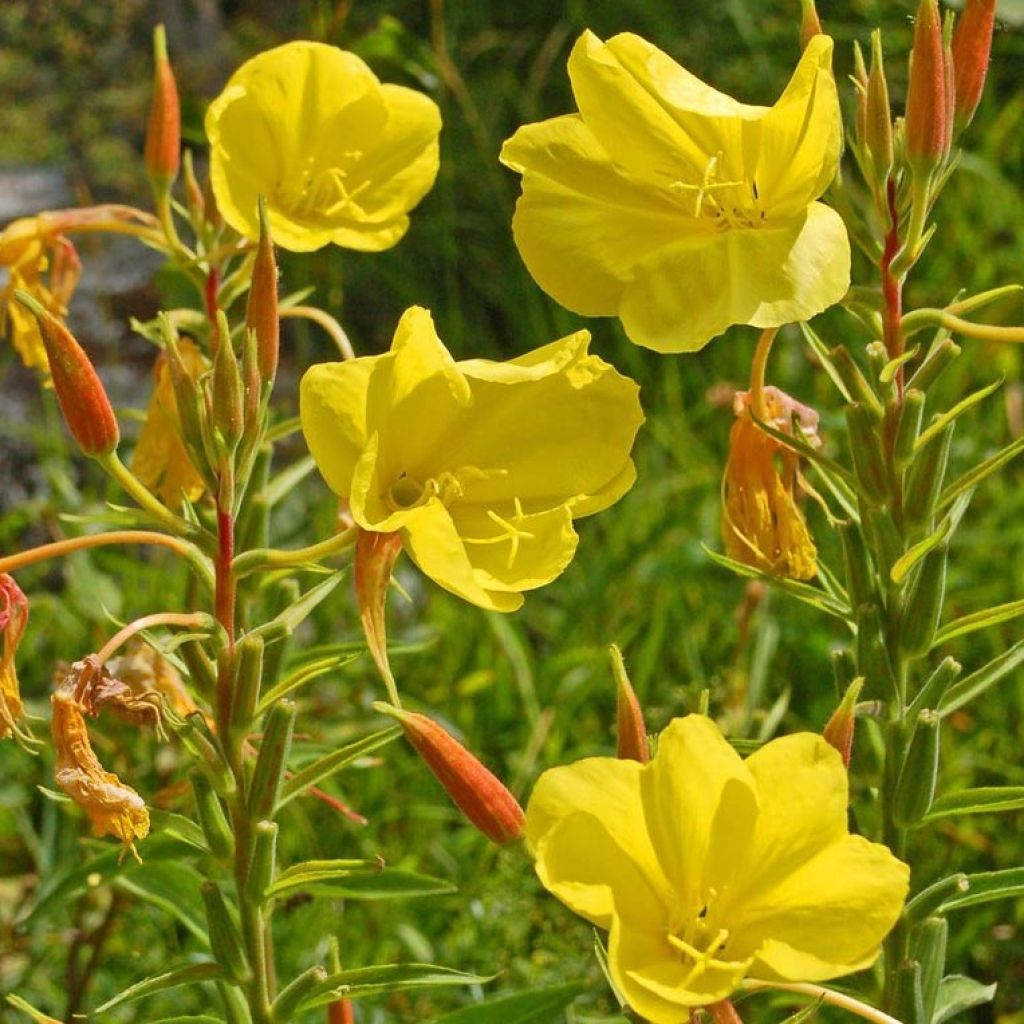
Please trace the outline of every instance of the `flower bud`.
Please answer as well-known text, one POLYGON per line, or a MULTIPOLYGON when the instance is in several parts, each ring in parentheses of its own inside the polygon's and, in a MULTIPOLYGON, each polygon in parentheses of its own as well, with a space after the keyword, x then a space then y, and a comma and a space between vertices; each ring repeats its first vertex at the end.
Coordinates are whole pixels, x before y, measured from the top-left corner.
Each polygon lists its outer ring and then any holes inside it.
POLYGON ((950 422, 938 437, 931 440, 917 454, 909 469, 905 489, 904 515, 905 523, 911 527, 921 527, 932 518, 946 472, 955 423, 950 422))
POLYGON ((252 857, 246 882, 246 893, 249 899, 260 904, 266 901, 266 893, 273 882, 276 868, 276 855, 278 831, 278 823, 265 820, 259 822, 255 828, 252 857))
POLYGON ((860 402, 854 402, 846 406, 845 411, 850 444, 850 450, 855 472, 862 494, 870 505, 880 506, 885 504, 889 489, 887 473, 880 449, 874 418, 868 408, 860 402))
POLYGON ((862 604, 873 602, 878 598, 871 562, 859 527, 851 522, 842 522, 838 527, 843 551, 849 597, 853 607, 858 607, 862 604))
POLYGON ((928 171, 937 165, 946 154, 946 119, 947 101, 942 29, 937 0, 921 0, 917 14, 911 60, 910 77, 906 108, 906 147, 911 164, 928 171))
POLYGON ((867 88, 869 78, 862 51, 859 42, 854 41, 854 71, 852 77, 855 85, 857 106, 855 116, 856 139, 861 142, 866 138, 867 112, 867 88))
POLYGON ((168 59, 164 26, 159 24, 154 31, 154 92, 148 120, 144 159, 147 172, 155 191, 166 191, 177 176, 180 158, 180 112, 178 92, 172 68, 168 59))
POLYGON ((955 117, 958 130, 965 128, 972 119, 982 96, 987 72, 994 26, 996 0, 967 0, 963 13, 957 22, 952 44, 952 55, 955 85, 955 117))
POLYGON ((906 596, 900 623, 900 646, 907 655, 920 657, 928 651, 934 639, 943 606, 945 594, 949 546, 947 541, 940 544, 925 556, 912 589, 906 596))
POLYGON ((880 689, 887 689, 894 684, 894 674, 884 632, 881 613, 877 604, 861 605, 857 610, 856 665, 864 676, 865 684, 871 692, 877 694, 880 689))
POLYGON ((328 1009, 328 1024, 355 1024, 354 1008, 351 1000, 347 998, 342 998, 329 1004, 328 1009))
POLYGON ((401 549, 401 539, 399 533, 377 533, 361 529, 357 539, 354 563, 355 581, 359 612, 368 648, 383 678, 392 692, 395 684, 387 653, 385 609, 387 592, 393 568, 401 549))
POLYGON ((233 451, 244 432, 244 392, 238 362, 232 343, 226 316, 219 309, 217 316, 219 341, 214 358, 212 381, 212 410, 213 422, 229 451, 233 451))
POLYGON ((249 796, 249 812, 254 817, 269 818, 274 812, 291 745, 296 709, 294 702, 289 700, 280 700, 272 706, 265 719, 263 736, 251 781, 249 796))
POLYGON ((875 29, 871 37, 871 66, 867 84, 864 134, 864 139, 871 153, 876 183, 884 185, 892 169, 894 158, 892 122, 887 83, 884 70, 880 30, 875 29))
POLYGON ((259 200, 260 235, 253 267, 246 312, 246 327, 255 332, 257 343, 258 365, 262 380, 266 383, 272 383, 277 372, 279 349, 279 329, 277 271, 266 200, 261 196, 259 200))
POLYGON ((918 714, 896 785, 893 810, 896 823, 901 827, 911 827, 920 822, 930 808, 934 798, 938 774, 941 718, 935 710, 925 709, 918 714))
POLYGON ((611 661, 617 689, 617 755, 619 759, 629 759, 643 763, 647 763, 651 757, 643 713, 627 673, 622 655, 618 646, 613 644, 610 648, 611 661))
POLYGON ((202 771, 195 769, 190 775, 194 796, 198 820, 208 847, 215 859, 227 863, 233 855, 234 838, 223 807, 208 778, 202 771))
POLYGON ((849 768, 855 729, 857 700, 864 684, 863 678, 857 677, 847 689, 840 704, 832 714, 822 733, 824 739, 841 754, 845 768, 849 768))
POLYGON ((437 723, 427 716, 376 702, 375 709, 398 720, 407 738, 458 807, 478 830, 498 845, 504 845, 522 836, 525 814, 515 798, 499 779, 437 723))
POLYGON ((218 883, 208 880, 201 887, 201 893, 206 912, 211 952, 214 958, 224 969, 230 979, 237 983, 244 983, 250 979, 252 975, 244 950, 241 935, 218 883))
POLYGON ((36 318, 46 351, 55 392, 68 429, 84 453, 91 457, 105 456, 114 451, 119 441, 119 431, 117 421, 103 385, 90 360, 75 338, 62 322, 27 293, 19 290, 15 293, 17 298, 36 318))
POLYGON ((952 11, 947 11, 943 23, 943 61, 945 104, 944 133, 943 143, 944 147, 944 153, 948 155, 951 151, 955 125, 955 68, 952 47, 953 29, 955 17, 952 11))
POLYGON ((191 149, 185 149, 183 159, 183 179, 186 204, 193 225, 197 228, 205 220, 205 196, 195 174, 193 157, 191 149))
POLYGON ((822 34, 823 30, 815 6, 814 0, 801 0, 801 20, 800 35, 801 49, 806 49, 810 41, 815 35, 822 34))
POLYGON ((922 391, 912 388, 905 391, 904 400, 898 411, 898 424, 893 449, 894 461, 897 469, 902 470, 912 461, 914 450, 921 428, 925 403, 925 397, 922 391))
POLYGON ((922 921, 911 931, 909 944, 911 959, 919 963, 921 967, 921 988, 923 1007, 923 1014, 920 1020, 931 1021, 935 1019, 935 1012, 945 965, 948 934, 948 923, 945 918, 937 915, 929 917, 922 921))
MULTIPOLYGON (((282 1022, 290 1021, 296 1018, 304 1002, 318 991, 329 975, 322 965, 314 965, 303 972, 285 987, 281 991, 274 1001, 272 1008, 272 1020, 282 1022)), ((328 1021, 332 1020, 328 1012, 328 1021)))

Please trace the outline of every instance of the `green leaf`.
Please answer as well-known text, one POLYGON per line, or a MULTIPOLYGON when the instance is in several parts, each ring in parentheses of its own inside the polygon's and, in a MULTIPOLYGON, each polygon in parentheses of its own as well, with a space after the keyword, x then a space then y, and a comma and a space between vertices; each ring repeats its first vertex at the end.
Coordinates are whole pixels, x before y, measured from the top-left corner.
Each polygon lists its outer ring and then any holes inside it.
POLYGON ((163 834, 182 841, 205 853, 209 852, 201 829, 196 823, 181 815, 151 807, 149 812, 152 832, 163 834))
POLYGON ((994 455, 968 471, 944 489, 938 503, 938 509, 945 508, 963 492, 974 488, 983 480, 1000 469, 1007 463, 1024 451, 1024 435, 1022 435, 994 455))
POLYGON ((159 1020, 147 1021, 147 1024, 223 1024, 223 1018, 215 1017, 208 1015, 181 1015, 179 1016, 160 1018, 159 1020))
POLYGON ((924 825, 938 819, 952 816, 1017 810, 1024 807, 1024 785, 1010 787, 979 787, 946 794, 937 798, 920 824, 924 825))
POLYGON ((1024 615, 1024 599, 992 607, 963 616, 949 623, 944 627, 937 631, 932 646, 934 648, 960 636, 1024 615))
POLYGON ((297 600, 272 620, 252 631, 270 640, 291 635, 295 630, 322 601, 326 599, 346 575, 346 570, 341 570, 330 575, 320 583, 310 589, 297 600))
POLYGON ((305 456, 283 470, 274 477, 268 484, 265 491, 266 502, 271 508, 294 489, 315 467, 315 462, 311 456, 305 456))
POLYGON ((22 998, 14 994, 8 994, 5 1001, 10 1005, 28 1015, 37 1024, 60 1024, 56 1019, 49 1016, 38 1010, 22 998))
POLYGON ((391 992, 440 987, 483 984, 492 980, 494 976, 480 976, 429 964, 410 963, 376 966, 343 971, 328 977, 301 1006, 300 1011, 324 1005, 343 997, 356 999, 391 992))
POLYGON ((448 895, 456 892, 457 888, 445 880, 398 869, 377 868, 361 871, 339 868, 335 870, 311 870, 307 872, 286 873, 277 879, 267 892, 267 897, 278 898, 300 892, 321 897, 370 900, 405 899, 436 895, 448 895))
POLYGON ((920 351, 920 344, 908 349, 898 356, 888 362, 884 365, 879 373, 879 382, 886 384, 890 384, 895 378, 896 374, 900 367, 917 357, 920 351))
POLYGON ((743 577, 761 580, 776 587, 789 595, 826 613, 846 621, 850 620, 851 613, 847 607, 834 599, 823 590, 794 580, 776 577, 716 552, 702 544, 705 554, 715 563, 743 577))
POLYGON ((331 656, 307 663, 289 674, 263 695, 256 710, 257 717, 263 714, 271 705, 305 684, 332 670, 344 667, 358 659, 361 654, 350 654, 346 656, 331 656))
POLYGON ((1024 662, 1024 640, 1021 640, 993 659, 984 666, 949 688, 946 692, 938 708, 939 714, 944 717, 957 710, 985 692, 1024 662))
POLYGON ((283 784, 277 806, 278 810, 307 789, 348 766, 358 759, 396 739, 402 733, 401 726, 395 726, 372 734, 328 754, 297 772, 283 784))
POLYGON ((996 984, 985 985, 971 978, 958 975, 950 975, 941 980, 932 1024, 942 1024, 970 1008, 990 1002, 994 997, 997 988, 996 984))
POLYGON ((179 965, 170 970, 157 975, 153 975, 134 984, 95 1009, 90 1016, 98 1016, 122 1005, 164 990, 187 984, 221 979, 224 975, 221 967, 210 960, 179 965))
POLYGON ((73 803, 70 797, 62 792, 45 787, 37 784, 36 788, 41 794, 49 800, 55 803, 73 803))
POLYGON ((953 529, 953 521, 947 517, 932 534, 915 544, 896 560, 889 572, 891 582, 897 585, 901 584, 914 566, 927 554, 945 540, 953 529))
POLYGON ((585 987, 577 982, 492 998, 471 1006, 465 1007, 437 1019, 434 1024, 552 1024, 563 1021, 562 1012, 585 987))
POLYGON ((985 399, 1001 386, 1003 382, 1002 377, 966 397, 944 413, 936 416, 918 438, 914 447, 915 452, 921 451, 928 443, 939 435, 948 423, 952 422, 965 412, 985 399))
POLYGON ((832 360, 827 347, 808 323, 801 322, 799 326, 806 342, 813 351, 836 388, 847 404, 854 401, 832 360))
POLYGON ((968 889, 945 900, 939 907, 940 914, 1006 898, 1024 896, 1024 868, 1012 868, 997 871, 967 875, 968 889))
POLYGON ((114 886, 162 910, 178 920, 202 942, 206 943, 208 934, 205 914, 198 896, 203 879, 199 872, 187 864, 169 861, 164 863, 146 865, 146 870, 118 877, 113 882, 114 886))
POLYGON ((782 1024, 803 1024, 816 1016, 824 1001, 824 994, 812 1003, 798 1010, 783 1020, 782 1024))

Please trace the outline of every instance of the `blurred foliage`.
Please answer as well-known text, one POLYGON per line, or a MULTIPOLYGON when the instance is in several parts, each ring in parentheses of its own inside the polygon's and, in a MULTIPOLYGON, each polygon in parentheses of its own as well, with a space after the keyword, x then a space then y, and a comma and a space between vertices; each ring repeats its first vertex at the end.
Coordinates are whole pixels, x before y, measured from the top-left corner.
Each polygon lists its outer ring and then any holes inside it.
MULTIPOLYGON (((796 1, 652 4, 644 0, 497 3, 339 2, 4 0, 0 14, 0 164, 57 165, 79 196, 145 202, 139 155, 149 86, 149 34, 155 15, 167 21, 191 141, 201 135, 202 108, 240 59, 290 37, 315 37, 362 53, 382 78, 427 90, 442 104, 442 173, 398 248, 372 257, 334 250, 283 261, 286 289, 315 288, 315 301, 339 313, 361 353, 386 348, 399 313, 412 302, 433 308, 441 335, 458 356, 515 354, 581 326, 536 289, 513 249, 509 225, 518 182, 495 160, 502 140, 522 123, 572 109, 564 60, 579 30, 640 32, 719 87, 751 102, 771 102, 798 55, 796 1)), ((637 453, 639 483, 615 510, 581 524, 580 554, 560 580, 529 598, 524 612, 508 618, 482 615, 404 569, 400 578, 412 602, 394 601, 393 639, 422 649, 394 660, 408 703, 436 713, 524 796, 543 767, 613 749, 614 693, 605 647, 621 644, 652 729, 697 706, 702 689, 734 736, 764 737, 780 729, 820 729, 836 700, 829 651, 846 640, 830 621, 742 583, 710 564, 700 545, 718 546, 718 486, 730 421, 731 391, 746 384, 753 332, 734 331, 691 358, 666 358, 631 347, 613 322, 593 321, 594 348, 641 382, 648 419, 637 453)), ((291 974, 324 954, 309 937, 338 932, 345 967, 414 958, 501 976, 490 989, 514 990, 578 979, 588 982, 568 1021, 616 1020, 592 951, 592 930, 542 893, 522 856, 493 850, 461 821, 411 752, 399 745, 325 787, 370 820, 363 828, 314 797, 294 802, 283 824, 284 857, 383 855, 390 864, 450 879, 460 895, 394 905, 291 902, 279 911, 281 968, 291 974)), ((80 814, 44 795, 52 765, 0 745, 0 991, 17 991, 54 1015, 97 1004, 134 980, 196 950, 183 910, 156 909, 127 887, 89 884, 26 917, 48 883, 107 845, 86 839, 80 814)), ((941 229, 907 295, 911 304, 940 303, 967 283, 976 290, 1019 279, 1024 259, 1024 36, 1010 28, 997 33, 989 90, 969 134, 962 168, 941 203, 941 229)), ((33 603, 30 636, 18 664, 31 711, 45 719, 53 666, 97 648, 122 619, 187 603, 183 575, 164 555, 104 550, 18 574, 33 603)), ((15 369, 5 349, 0 549, 7 551, 63 533, 62 511, 95 512, 110 494, 95 472, 67 455, 52 397, 15 369)), ((1024 566, 1024 467, 1014 466, 977 494, 951 565, 949 616, 1020 597, 1024 566)), ((1024 782, 1019 738, 1024 732, 1024 678, 1017 674, 977 706, 956 714, 944 740, 944 787, 1024 782)), ((971 1019, 1017 1021, 1024 1012, 1024 922, 1018 902, 963 913, 951 923, 951 968, 1001 985, 996 1004, 971 1019)), ((963 466, 1024 431, 1018 351, 970 343, 943 385, 950 396, 1002 374, 1008 385, 957 434, 953 460, 963 466)), ((919 876, 1020 865, 1023 815, 969 817, 928 835, 911 852, 919 876)), ((376 726, 368 703, 378 695, 371 662, 365 658, 305 690, 299 719, 304 751, 338 745, 376 726)), ((895 107, 902 105, 912 3, 821 0, 820 15, 837 40, 837 78, 850 72, 852 42, 882 25, 895 107)), ((100 756, 157 806, 186 811, 178 748, 105 726, 96 731, 100 756)), ((773 380, 822 411, 827 444, 839 405, 794 332, 786 332, 773 360, 773 380)), ((307 542, 333 529, 333 499, 310 477, 275 513, 275 539, 282 547, 307 542)), ((361 1021, 425 1021, 480 995, 452 990, 429 996, 396 996, 360 1007, 361 1021)), ((358 640, 351 598, 343 585, 318 611, 295 647, 358 640)), ((332 356, 325 338, 291 321, 282 391, 287 406, 302 366, 332 356)), ((1012 621, 950 645, 969 670, 1019 637, 1012 621)), ((211 992, 179 990, 146 1003, 147 1018, 205 1009, 211 992)), ((818 325, 824 337, 867 341, 852 320, 833 312, 818 325)), ((871 778, 878 750, 865 728, 855 750, 859 781, 871 778)), ((781 1019, 782 1009, 760 996, 741 1009, 749 1021, 781 1019)), ((808 510, 826 557, 837 557, 820 512, 808 510)), ((145 370, 135 376, 132 406, 143 407, 149 383, 145 370)), ((1019 299, 993 310, 993 318, 1021 320, 1019 299)), ((867 791, 854 794, 862 813, 871 803, 867 791)))

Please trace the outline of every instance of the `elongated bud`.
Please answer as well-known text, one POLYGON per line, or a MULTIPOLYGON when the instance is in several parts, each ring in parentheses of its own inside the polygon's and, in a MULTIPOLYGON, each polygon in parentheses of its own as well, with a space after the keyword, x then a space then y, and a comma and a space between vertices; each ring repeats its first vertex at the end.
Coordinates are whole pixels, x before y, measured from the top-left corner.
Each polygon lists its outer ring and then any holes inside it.
POLYGON ((856 671, 856 664, 852 653, 848 647, 835 648, 831 653, 831 657, 833 668, 833 676, 838 690, 844 693, 857 676, 856 671))
POLYGON ((872 602, 878 598, 871 563, 859 527, 851 522, 843 522, 838 527, 842 544, 849 596, 853 607, 872 602))
POLYGON ((864 497, 871 505, 883 505, 886 501, 889 487, 887 474, 879 446, 874 419, 866 406, 858 402, 847 405, 845 411, 852 459, 857 479, 864 497))
POLYGON ((867 98, 868 74, 862 50, 859 43, 854 41, 854 66, 853 79, 856 91, 856 107, 855 120, 856 136, 858 140, 862 141, 866 138, 867 130, 867 98))
POLYGON ((355 1024, 354 1006, 351 1000, 346 997, 328 1004, 328 1024, 355 1024))
POLYGON ((160 192, 166 191, 177 176, 180 162, 180 108, 176 81, 168 58, 164 25, 158 25, 154 32, 154 92, 149 114, 145 147, 145 166, 154 190, 160 192))
POLYGON ((964 10, 957 22, 952 43, 952 55, 955 84, 955 117, 958 130, 965 128, 972 120, 983 93, 988 67, 994 27, 996 0, 967 0, 964 10))
POLYGON ((256 333, 259 372, 264 382, 273 382, 277 371, 279 352, 279 328, 277 270, 270 228, 266 199, 260 196, 259 203, 260 235, 256 252, 246 310, 246 327, 256 333))
POLYGON ((908 382, 907 387, 926 392, 952 364, 960 354, 962 350, 951 338, 946 338, 931 350, 928 357, 915 371, 908 382))
POLYGON ((888 510, 882 507, 867 509, 864 522, 870 532, 873 551, 873 556, 876 560, 879 574, 883 579, 887 579, 893 566, 904 553, 904 541, 888 510))
POLYGON ((220 749, 219 742, 202 712, 198 710, 186 716, 185 724, 180 733, 182 738, 198 756, 208 777, 217 793, 224 797, 232 796, 237 789, 235 780, 220 749))
POLYGON ((948 542, 943 542, 925 556, 913 587, 907 596, 901 619, 900 630, 900 643, 904 652, 912 656, 921 656, 928 651, 934 639, 944 602, 949 548, 948 542))
POLYGON ((934 710, 926 709, 918 714, 896 785, 894 800, 894 819, 900 827, 910 827, 920 822, 930 808, 934 798, 938 772, 941 718, 934 710))
POLYGON ((947 468, 952 436, 955 424, 951 422, 938 437, 930 441, 916 456, 909 469, 905 491, 904 516, 906 523, 911 526, 922 526, 932 518, 947 468))
POLYGON ((800 39, 802 49, 806 49, 810 41, 815 35, 822 34, 823 29, 815 7, 814 0, 801 0, 801 16, 800 39))
POLYGON ((195 174, 193 157, 191 149, 185 149, 183 159, 183 178, 186 203, 192 223, 198 228, 205 218, 205 198, 195 174))
POLYGON ((915 389, 905 390, 904 401, 899 411, 899 419, 894 446, 894 459, 897 469, 903 469, 912 461, 915 445, 920 432, 925 402, 925 394, 915 389))
POLYGON ((875 418, 880 418, 884 412, 878 396, 849 351, 845 346, 837 346, 828 353, 830 359, 850 395, 866 407, 875 418))
POLYGON ((609 649, 613 673, 616 681, 617 695, 617 755, 619 759, 628 759, 644 763, 650 760, 650 752, 647 733, 641 708, 627 673, 619 646, 612 644, 609 649))
POLYGON ((379 533, 361 530, 357 538, 355 556, 355 583, 360 616, 368 648, 391 693, 396 689, 387 654, 385 611, 387 592, 393 568, 401 549, 401 539, 398 533, 379 533))
POLYGON ((273 1003, 271 1017, 276 1022, 287 1022, 293 1020, 305 1000, 312 995, 328 976, 324 966, 314 965, 299 975, 282 990, 273 1003))
POLYGON ((398 720, 407 738, 458 807, 478 830, 499 846, 521 837, 524 823, 524 812, 512 794, 496 776, 437 723, 425 715, 406 711, 377 701, 373 708, 398 720))
POLYGON ((258 635, 250 634, 241 640, 236 649, 234 676, 231 710, 231 727, 236 733, 244 735, 251 728, 262 679, 264 642, 258 635))
POLYGON ((229 861, 233 854, 233 834, 222 805, 206 775, 201 770, 195 770, 189 775, 194 795, 198 821, 202 830, 208 846, 215 859, 225 862, 229 861))
POLYGON ((912 718, 920 711, 926 708, 938 708, 947 689, 960 674, 962 666, 952 656, 947 656, 936 668, 928 678, 914 697, 907 714, 912 718))
POLYGON ((943 143, 946 156, 951 152, 955 126, 955 69, 952 48, 953 29, 955 17, 952 11, 947 11, 943 23, 943 61, 945 105, 944 134, 943 143))
POLYGON ((921 965, 921 991, 923 1006, 923 1021, 933 1021, 946 959, 946 951, 948 936, 948 922, 944 917, 933 916, 924 920, 913 929, 910 936, 910 958, 921 965))
POLYGON ((251 815, 262 818, 269 818, 275 807, 290 748, 296 711, 294 701, 282 700, 273 706, 266 716, 263 737, 252 778, 249 797, 249 807, 251 815))
POLYGON ((856 662, 864 677, 865 684, 875 695, 880 688, 887 688, 894 684, 894 675, 882 626, 882 617, 877 604, 862 605, 857 610, 857 651, 856 662))
POLYGON ((28 293, 17 289, 15 296, 36 318, 48 358, 53 386, 68 429, 83 452, 90 457, 105 456, 114 451, 119 443, 119 429, 115 415, 103 385, 90 360, 75 338, 60 320, 47 311, 28 293))
POLYGON ((219 431, 229 451, 234 449, 244 432, 244 393, 238 362, 231 340, 227 317, 219 309, 217 314, 219 341, 214 359, 212 386, 212 412, 214 425, 219 431))
POLYGON ((857 678, 848 687, 840 704, 831 716, 822 733, 824 739, 839 752, 843 759, 844 766, 849 769, 855 730, 857 701, 864 684, 863 678, 857 678))
POLYGON ((906 146, 911 165, 927 171, 937 165, 945 155, 947 99, 943 51, 942 29, 937 0, 921 0, 917 13, 911 62, 909 87, 906 108, 906 146))
POLYGON ((246 883, 246 891, 248 898, 258 903, 265 902, 265 894, 273 882, 276 865, 276 853, 278 830, 278 823, 270 821, 262 821, 256 824, 252 858, 246 883))
POLYGON ((865 140, 871 152, 877 183, 883 185, 892 170, 894 158, 892 122, 888 89, 883 63, 883 56, 880 30, 875 29, 871 37, 871 65, 867 86, 865 118, 865 140))
POLYGON ((239 929, 233 918, 220 888, 215 882, 209 881, 202 884, 201 893, 206 912, 211 953, 232 980, 243 983, 251 978, 251 973, 244 950, 239 929))

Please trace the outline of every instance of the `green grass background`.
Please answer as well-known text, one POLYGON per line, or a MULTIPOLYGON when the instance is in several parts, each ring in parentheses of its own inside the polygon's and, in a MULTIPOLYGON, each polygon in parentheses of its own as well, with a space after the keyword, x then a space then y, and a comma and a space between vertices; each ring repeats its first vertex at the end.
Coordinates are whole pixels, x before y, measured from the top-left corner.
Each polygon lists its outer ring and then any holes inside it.
MULTIPOLYGON (((517 257, 509 226, 519 181, 496 163, 500 143, 520 124, 572 109, 564 59, 580 30, 639 32, 720 88, 750 102, 771 103, 798 57, 799 4, 777 0, 566 2, 220 3, 211 38, 197 39, 192 4, 7 0, 0 8, 0 164, 59 165, 81 199, 147 202, 139 156, 149 85, 148 34, 156 17, 167 17, 190 139, 201 149, 201 110, 239 60, 269 45, 299 36, 323 39, 363 54, 382 78, 425 89, 440 103, 444 120, 441 174, 398 248, 372 257, 335 250, 282 259, 284 288, 316 287, 315 301, 340 316, 360 353, 382 351, 403 308, 415 302, 432 308, 442 337, 458 357, 515 355, 585 325, 539 292, 517 257)), ((394 660, 407 703, 436 714, 524 797, 541 769, 613 748, 614 691, 605 648, 621 644, 652 730, 695 707, 709 689, 712 711, 735 737, 765 738, 780 730, 820 729, 836 701, 829 654, 845 640, 840 625, 770 593, 752 607, 746 585, 711 564, 701 545, 718 546, 718 485, 732 413, 720 396, 746 384, 754 332, 735 329, 693 357, 663 357, 631 346, 615 322, 589 321, 596 351, 641 382, 648 419, 636 448, 639 483, 617 507, 580 525, 580 552, 568 571, 512 617, 488 616, 447 595, 407 566, 399 573, 412 602, 392 601, 392 637, 418 649, 394 660)), ((460 819, 412 752, 398 744, 326 787, 370 819, 360 828, 314 800, 297 801, 284 817, 285 853, 294 859, 382 854, 391 864, 446 878, 460 893, 399 905, 296 901, 278 909, 279 967, 285 978, 323 957, 325 936, 338 934, 345 966, 418 959, 500 976, 489 989, 512 991, 582 978, 587 986, 565 1020, 617 1019, 591 952, 592 930, 543 893, 521 854, 495 851, 460 819)), ((106 884, 48 903, 25 923, 46 878, 71 871, 104 845, 86 839, 82 816, 37 789, 52 784, 50 756, 29 757, 9 743, 0 746, 0 985, 64 1020, 69 953, 87 962, 90 936, 110 917, 84 1005, 96 1005, 133 981, 194 951, 183 904, 176 916, 106 884)), ((1001 4, 990 88, 966 140, 963 167, 939 205, 940 230, 907 294, 911 304, 940 304, 963 286, 977 290, 1020 279, 1024 256, 1024 42, 1016 25, 1021 7, 1001 4)), ((184 582, 166 558, 105 550, 19 573, 33 615, 18 665, 30 709, 46 719, 53 666, 96 649, 113 629, 108 614, 123 619, 185 602, 184 582)), ((31 484, 0 498, 0 551, 6 552, 74 530, 59 518, 62 511, 96 512, 113 491, 69 450, 55 405, 4 349, 0 357, 5 472, 31 484)), ((953 552, 947 617, 1020 597, 1024 572, 1022 468, 1014 466, 977 495, 953 552)), ((953 720, 944 735, 942 788, 1024 782, 1020 674, 953 720)), ((1021 902, 1003 901, 951 920, 951 969, 1001 984, 996 1003, 968 1019, 1024 1021, 1024 925, 1021 902)), ((1018 351, 967 341, 962 358, 940 387, 950 403, 967 389, 1004 374, 1007 386, 957 431, 954 473, 1024 430, 1018 351)), ((973 817, 921 834, 912 847, 915 878, 1021 865, 1023 815, 973 817)), ((368 657, 305 691, 298 726, 310 743, 329 747, 367 731, 379 689, 368 657)), ((837 78, 850 73, 852 41, 883 25, 894 107, 903 104, 911 3, 822 0, 820 14, 837 41, 837 78)), ((180 750, 105 724, 93 731, 100 758, 147 796, 188 812, 175 788, 184 775, 180 750)), ((793 332, 786 332, 773 357, 773 380, 821 411, 827 445, 839 446, 838 399, 793 332)), ((324 536, 332 527, 333 501, 312 477, 275 512, 274 540, 286 547, 324 536)), ((127 407, 145 408, 147 351, 135 338, 85 337, 109 376, 128 374, 127 407)), ((426 1021, 482 995, 477 990, 367 1001, 359 1009, 361 1021, 426 1021)), ((357 640, 360 632, 346 585, 317 611, 300 640, 310 646, 357 640)), ((294 412, 296 375, 310 362, 332 357, 327 343, 312 330, 289 329, 279 399, 294 412)), ((949 646, 969 670, 1021 636, 1013 621, 949 646)), ((865 729, 856 746, 855 806, 869 822, 877 753, 865 729)), ((198 990, 153 1000, 128 1021, 205 1009, 210 993, 198 990)), ((860 346, 868 340, 850 319, 832 312, 818 326, 826 340, 860 346)), ((781 1020, 784 1011, 763 997, 742 1005, 747 1021, 781 1020)), ((826 559, 837 554, 821 515, 808 511, 826 559)), ((153 312, 161 292, 133 294, 130 311, 153 312)), ((992 316, 1022 320, 1020 301, 1001 305, 992 316)))

